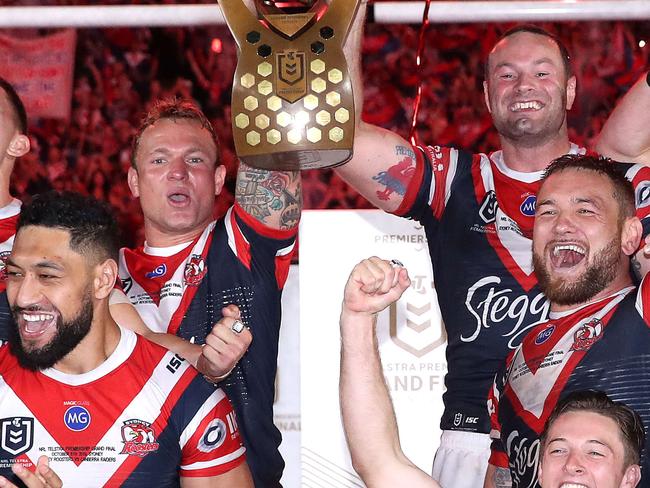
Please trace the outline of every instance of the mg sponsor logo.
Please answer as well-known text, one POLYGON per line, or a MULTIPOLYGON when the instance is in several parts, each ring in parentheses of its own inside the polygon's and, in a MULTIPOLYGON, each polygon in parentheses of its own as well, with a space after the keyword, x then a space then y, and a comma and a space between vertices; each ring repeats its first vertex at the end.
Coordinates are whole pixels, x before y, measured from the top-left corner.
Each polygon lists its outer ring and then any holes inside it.
POLYGON ((91 424, 91 415, 85 407, 77 405, 67 409, 64 414, 64 422, 67 428, 73 431, 78 432, 85 430, 91 424))
POLYGON ((520 210, 523 215, 531 217, 535 215, 536 199, 536 195, 530 195, 521 203, 520 210))
POLYGON ((489 276, 480 279, 472 286, 468 290, 465 302, 465 306, 475 320, 475 327, 468 333, 461 334, 460 339, 464 342, 472 342, 478 339, 483 330, 507 324, 507 329, 503 331, 502 337, 509 337, 508 347, 512 349, 516 348, 527 331, 547 319, 550 306, 548 301, 541 292, 535 295, 529 295, 500 286, 502 279, 496 276, 489 276))

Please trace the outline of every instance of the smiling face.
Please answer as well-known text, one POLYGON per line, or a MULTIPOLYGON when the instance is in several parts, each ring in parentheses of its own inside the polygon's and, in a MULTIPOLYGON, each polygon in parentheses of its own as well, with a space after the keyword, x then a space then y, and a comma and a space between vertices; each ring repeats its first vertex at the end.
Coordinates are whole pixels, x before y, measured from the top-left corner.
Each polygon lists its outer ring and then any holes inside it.
POLYGON ((611 294, 629 284, 629 258, 638 244, 638 236, 632 235, 638 220, 621 216, 619 204, 614 195, 614 187, 609 178, 594 171, 582 169, 565 169, 549 176, 544 182, 538 195, 533 237, 533 264, 540 286, 556 311, 611 294))
POLYGON ((490 53, 488 60, 487 78, 484 85, 486 102, 495 126, 501 137, 513 143, 528 147, 536 146, 553 139, 560 134, 566 134, 566 110, 570 108, 575 97, 575 77, 567 77, 558 45, 551 38, 538 34, 526 32, 518 32, 501 40, 490 53))
POLYGON ((544 445, 538 474, 542 488, 632 488, 636 486, 640 477, 639 465, 625 466, 625 450, 619 428, 614 420, 597 413, 586 411, 570 411, 559 416, 550 427, 544 445))
POLYGON ((35 226, 28 226, 20 229, 16 236, 12 252, 7 264, 7 297, 12 310, 16 327, 10 340, 11 349, 23 366, 32 369, 44 369, 52 366, 73 350, 89 332, 93 316, 93 309, 90 272, 86 261, 82 255, 69 248, 69 233, 65 230, 35 226))
POLYGON ((201 233, 212 219, 215 195, 220 193, 225 175, 225 168, 221 166, 216 167, 217 149, 208 131, 197 121, 182 119, 166 119, 159 120, 145 130, 142 134, 135 157, 137 167, 129 169, 128 182, 134 196, 139 197, 145 220, 145 232, 148 243, 154 246, 167 246, 189 241, 201 233))

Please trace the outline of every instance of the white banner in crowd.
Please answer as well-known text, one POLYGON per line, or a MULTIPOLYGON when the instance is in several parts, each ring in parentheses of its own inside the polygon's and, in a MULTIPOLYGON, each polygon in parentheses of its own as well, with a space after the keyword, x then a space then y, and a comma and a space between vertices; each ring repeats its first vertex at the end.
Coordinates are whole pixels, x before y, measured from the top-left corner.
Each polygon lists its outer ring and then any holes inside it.
POLYGON ((68 29, 51 35, 26 38, 21 38, 0 34, 0 76, 11 82, 20 96, 30 117, 62 118, 67 119, 70 115, 76 41, 76 30, 68 29))
POLYGON ((300 341, 302 438, 301 443, 302 487, 355 487, 362 486, 351 466, 340 419, 338 390, 340 339, 338 322, 344 285, 353 266, 362 259, 374 255, 384 258, 401 260, 409 271, 413 283, 398 303, 380 314, 377 327, 385 375, 395 405, 404 451, 424 472, 430 473, 435 449, 439 442, 439 421, 442 411, 443 378, 446 371, 444 352, 446 343, 432 280, 432 273, 425 235, 419 224, 374 210, 303 211, 300 230, 300 341))

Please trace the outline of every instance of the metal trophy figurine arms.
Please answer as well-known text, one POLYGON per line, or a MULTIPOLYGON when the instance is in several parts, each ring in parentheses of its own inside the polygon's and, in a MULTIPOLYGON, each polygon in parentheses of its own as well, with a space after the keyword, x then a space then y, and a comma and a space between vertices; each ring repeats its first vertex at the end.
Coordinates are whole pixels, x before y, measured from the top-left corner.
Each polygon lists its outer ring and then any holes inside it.
POLYGON ((292 170, 322 168, 341 165, 352 157, 354 130, 354 108, 352 88, 343 49, 350 27, 361 0, 333 0, 328 7, 320 0, 284 1, 254 0, 259 18, 240 0, 219 0, 222 11, 239 48, 239 57, 234 79, 232 98, 232 125, 237 156, 247 165, 270 170, 292 170))

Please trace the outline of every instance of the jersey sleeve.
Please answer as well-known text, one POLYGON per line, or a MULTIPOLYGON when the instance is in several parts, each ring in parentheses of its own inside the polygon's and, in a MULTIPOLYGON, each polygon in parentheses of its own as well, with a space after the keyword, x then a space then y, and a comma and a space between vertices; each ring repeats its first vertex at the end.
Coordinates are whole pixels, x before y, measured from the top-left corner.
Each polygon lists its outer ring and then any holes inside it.
MULTIPOLYGON (((491 425, 490 434, 491 441, 489 464, 503 468, 508 468, 508 457, 501 439, 501 424, 499 418, 499 401, 504 390, 507 368, 503 367, 496 375, 492 386, 488 394, 487 405, 491 425)), ((511 361, 512 355, 508 357, 508 363, 511 361)))
POLYGON ((206 400, 196 413, 181 435, 181 454, 180 477, 206 477, 217 476, 231 470, 245 461, 245 449, 238 428, 234 410, 223 390, 217 389, 206 400))
POLYGON ((250 270, 254 269, 261 274, 271 274, 275 276, 277 288, 282 289, 286 281, 295 247, 295 243, 298 229, 282 230, 267 227, 243 210, 236 202, 226 216, 226 225, 229 235, 229 240, 239 260, 250 270))
POLYGON ((395 215, 414 219, 420 221, 427 215, 432 214, 438 220, 442 215, 451 189, 451 185, 456 173, 458 152, 454 149, 437 146, 427 146, 425 147, 414 147, 416 162, 415 173, 411 179, 403 200, 401 204, 395 211, 395 215))

